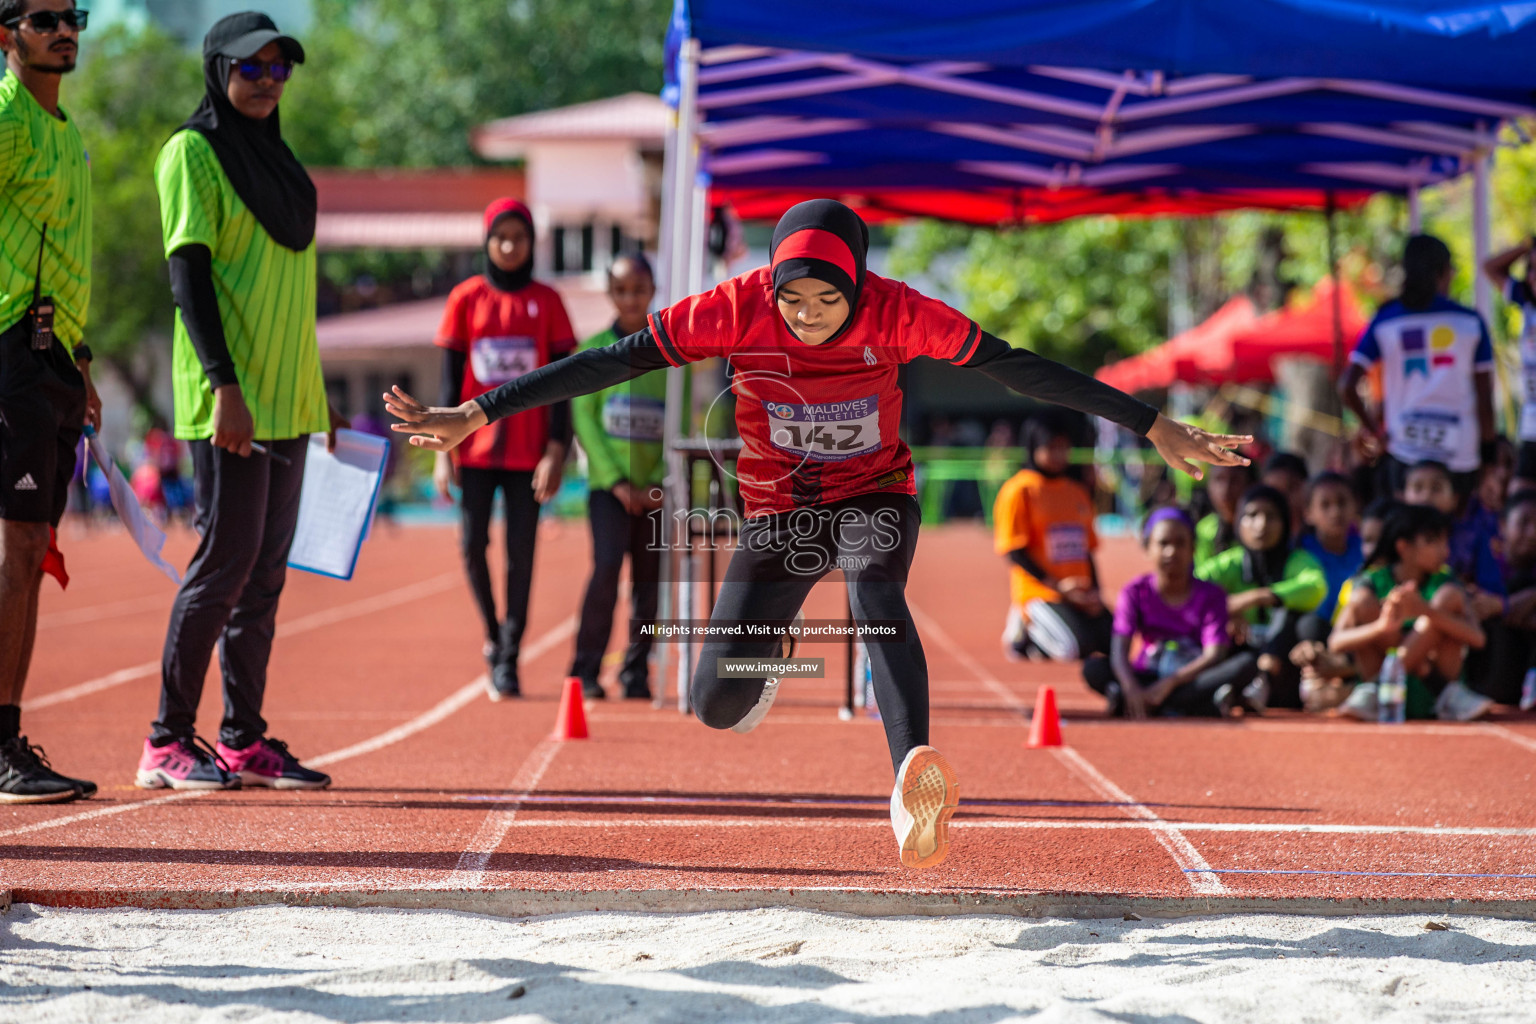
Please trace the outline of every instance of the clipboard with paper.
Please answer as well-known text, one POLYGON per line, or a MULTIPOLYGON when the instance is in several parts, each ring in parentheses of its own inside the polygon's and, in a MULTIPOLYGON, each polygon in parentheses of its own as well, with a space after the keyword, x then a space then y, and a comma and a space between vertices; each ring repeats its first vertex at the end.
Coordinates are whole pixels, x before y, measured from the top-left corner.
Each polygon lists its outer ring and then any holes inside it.
POLYGON ((309 442, 297 524, 288 562, 289 567, 347 581, 352 577, 377 504, 389 450, 389 440, 349 429, 338 430, 335 452, 327 452, 325 434, 312 435, 309 442))

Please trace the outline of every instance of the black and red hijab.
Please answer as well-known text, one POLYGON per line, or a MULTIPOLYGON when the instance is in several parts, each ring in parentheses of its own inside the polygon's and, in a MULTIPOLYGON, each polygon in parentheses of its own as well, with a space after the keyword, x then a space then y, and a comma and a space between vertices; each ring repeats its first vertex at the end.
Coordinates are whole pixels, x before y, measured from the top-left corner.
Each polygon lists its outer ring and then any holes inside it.
POLYGON ((775 292, 789 282, 811 277, 831 284, 847 299, 850 310, 848 319, 829 341, 846 331, 852 323, 864 282, 869 238, 867 225, 857 213, 845 205, 830 199, 817 199, 796 204, 782 216, 773 234, 771 252, 772 281, 775 292))

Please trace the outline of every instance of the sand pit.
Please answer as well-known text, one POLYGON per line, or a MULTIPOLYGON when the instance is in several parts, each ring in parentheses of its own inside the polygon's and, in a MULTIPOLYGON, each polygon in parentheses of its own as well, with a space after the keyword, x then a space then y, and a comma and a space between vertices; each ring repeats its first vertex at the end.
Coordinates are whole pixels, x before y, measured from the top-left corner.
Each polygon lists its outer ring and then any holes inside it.
POLYGON ((1128 921, 1031 920, 996 916, 870 919, 792 910, 666 915, 599 913, 512 920, 448 912, 267 907, 228 911, 63 910, 18 905, 0 919, 0 1020, 34 1022, 351 1021, 587 1021, 960 1022, 1194 1022, 1321 1021, 1530 1021, 1529 993, 1536 990, 1536 923, 1483 918, 1254 916, 1128 921))

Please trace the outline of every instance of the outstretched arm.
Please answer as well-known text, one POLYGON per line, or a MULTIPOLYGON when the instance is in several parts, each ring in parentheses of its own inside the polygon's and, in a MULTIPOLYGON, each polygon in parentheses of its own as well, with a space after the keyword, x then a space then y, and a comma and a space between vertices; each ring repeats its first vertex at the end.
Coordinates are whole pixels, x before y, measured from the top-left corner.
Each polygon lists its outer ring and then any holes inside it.
POLYGON ((648 327, 609 346, 588 349, 550 363, 470 401, 451 407, 427 407, 396 386, 383 396, 388 411, 402 421, 393 425, 393 430, 412 435, 409 440, 413 445, 439 451, 450 451, 477 429, 514 413, 595 392, 671 365, 662 353, 648 327))
POLYGON ((1093 378, 1027 350, 1015 348, 983 331, 973 354, 961 365, 977 370, 1021 394, 1105 418, 1147 437, 1168 464, 1199 479, 1204 472, 1195 462, 1223 465, 1245 465, 1249 461, 1230 448, 1253 441, 1251 436, 1217 435, 1160 415, 1155 408, 1093 378))

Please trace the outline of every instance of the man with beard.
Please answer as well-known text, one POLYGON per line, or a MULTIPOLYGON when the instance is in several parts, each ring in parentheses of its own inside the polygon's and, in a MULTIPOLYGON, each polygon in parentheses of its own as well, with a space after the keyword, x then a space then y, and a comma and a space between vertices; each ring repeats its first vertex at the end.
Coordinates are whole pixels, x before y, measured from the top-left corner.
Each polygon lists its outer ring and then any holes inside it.
POLYGON ((0 48, 4 49, 7 74, 0 81, 0 803, 61 802, 96 793, 96 784, 53 772, 43 752, 20 734, 20 705, 36 632, 39 591, 44 570, 68 583, 53 537, 66 505, 78 441, 86 422, 99 427, 100 407, 87 370, 92 355, 82 340, 90 289, 91 211, 88 166, 82 137, 58 102, 62 76, 74 69, 86 12, 76 10, 71 0, 0 0, 0 48))

